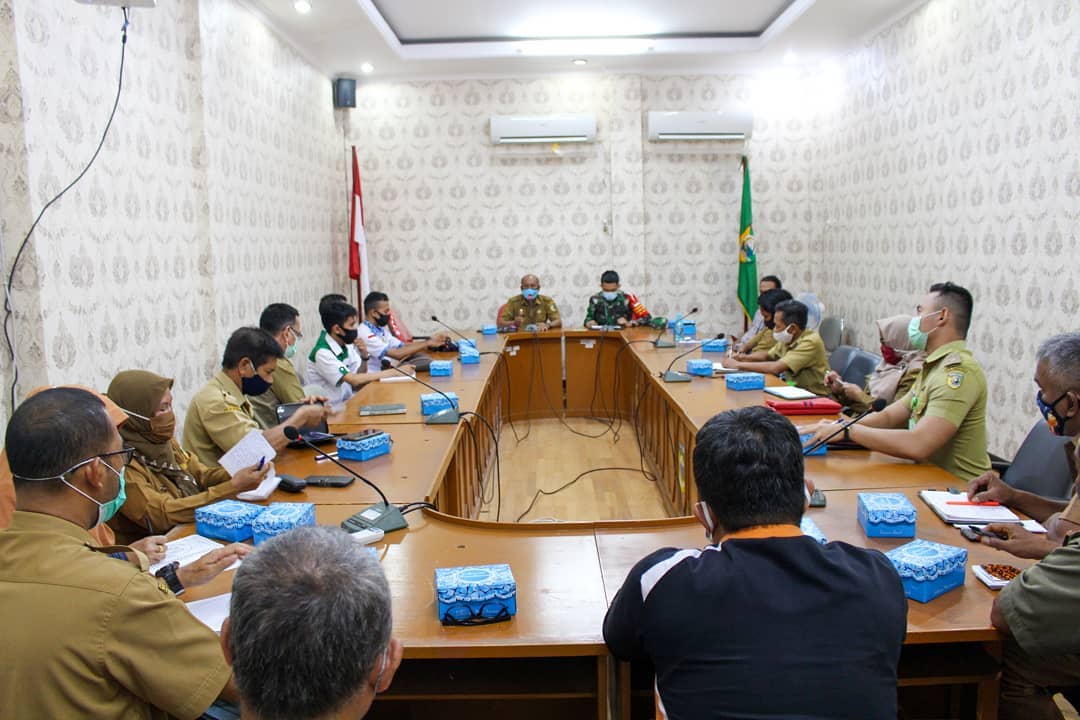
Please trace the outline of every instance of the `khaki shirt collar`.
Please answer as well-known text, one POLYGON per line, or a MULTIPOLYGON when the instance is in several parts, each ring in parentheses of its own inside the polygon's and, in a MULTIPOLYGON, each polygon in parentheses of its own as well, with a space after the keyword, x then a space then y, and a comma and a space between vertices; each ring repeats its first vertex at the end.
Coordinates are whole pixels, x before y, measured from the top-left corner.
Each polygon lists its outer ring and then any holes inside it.
POLYGON ((223 390, 239 400, 242 405, 248 405, 249 401, 240 388, 225 374, 224 370, 220 370, 215 374, 215 379, 221 386, 223 390))
POLYGON ((45 532, 58 534, 66 536, 85 544, 93 546, 92 540, 87 529, 81 527, 65 519, 42 513, 16 510, 13 514, 10 529, 34 532, 45 532))
POLYGON ((966 351, 966 344, 964 340, 957 340, 946 344, 938 348, 926 358, 926 364, 932 363, 952 353, 966 351))

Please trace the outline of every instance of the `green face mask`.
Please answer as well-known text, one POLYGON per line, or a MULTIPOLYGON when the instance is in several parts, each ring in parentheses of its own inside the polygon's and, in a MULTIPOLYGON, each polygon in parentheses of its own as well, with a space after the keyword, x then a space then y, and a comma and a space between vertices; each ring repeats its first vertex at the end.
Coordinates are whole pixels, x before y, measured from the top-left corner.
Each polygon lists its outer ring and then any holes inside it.
POLYGON ((95 500, 84 492, 69 483, 66 479, 62 479, 62 482, 81 495, 98 505, 98 519, 94 526, 104 524, 114 517, 126 500, 125 473, 126 467, 118 471, 107 463, 105 463, 119 478, 119 490, 117 496, 113 499, 105 503, 100 503, 95 500))
POLYGON ((295 355, 297 351, 297 343, 294 343, 285 349, 285 358, 291 360, 295 355))
POLYGON ((924 315, 917 315, 912 317, 909 323, 908 330, 908 336, 912 347, 918 350, 925 350, 926 348, 929 333, 921 331, 921 323, 924 318, 938 314, 942 311, 940 310, 924 315))

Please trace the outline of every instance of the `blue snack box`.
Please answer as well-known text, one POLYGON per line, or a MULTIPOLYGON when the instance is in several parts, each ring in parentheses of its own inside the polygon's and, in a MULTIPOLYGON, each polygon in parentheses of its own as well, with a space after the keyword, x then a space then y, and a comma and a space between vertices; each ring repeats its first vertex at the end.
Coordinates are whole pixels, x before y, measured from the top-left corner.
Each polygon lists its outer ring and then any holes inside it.
POLYGON ((921 539, 917 539, 885 553, 899 573, 906 597, 924 603, 964 584, 966 562, 968 553, 966 549, 937 543, 921 539))
MULTIPOLYGON (((823 456, 827 455, 827 443, 823 443, 820 447, 813 451, 805 455, 807 456, 823 456)), ((805 447, 807 442, 814 436, 811 432, 807 434, 800 434, 800 441, 805 447)))
POLYGON ((342 460, 365 461, 390 453, 392 446, 392 438, 389 433, 384 431, 374 434, 366 435, 362 437, 352 436, 341 437, 337 441, 338 458, 342 460))
POLYGON ((459 350, 464 347, 470 347, 476 350, 476 342, 474 339, 466 338, 461 338, 456 340, 459 350))
MULTIPOLYGON (((444 396, 438 393, 426 393, 420 395, 421 405, 421 411, 423 416, 431 415, 441 410, 450 408, 450 404, 444 396)), ((458 408, 459 404, 457 395, 453 392, 447 392, 446 395, 453 401, 453 407, 458 408)))
POLYGON ((438 610, 438 617, 443 624, 452 625, 470 621, 507 619, 516 614, 516 583, 508 564, 492 564, 494 565, 435 568, 435 580, 438 610))
POLYGON ((254 520, 251 525, 256 546, 277 535, 282 534, 297 527, 308 525, 315 525, 314 503, 293 503, 272 503, 264 509, 254 520))
POLYGON ((196 532, 201 536, 233 542, 240 542, 252 538, 252 522, 264 511, 264 507, 250 503, 231 499, 225 499, 195 510, 196 532))
POLYGON ((858 520, 868 537, 894 538, 899 537, 914 537, 917 510, 902 493, 859 493, 857 496, 858 520))
POLYGON ((681 336, 687 339, 692 339, 696 337, 696 320, 681 320, 682 331, 681 336))
POLYGON ((453 365, 452 361, 446 360, 432 360, 429 365, 429 374, 433 377, 445 377, 453 375, 453 365))
POLYGON ((713 373, 713 361, 708 359, 689 359, 687 362, 687 372, 692 375, 706 377, 712 377, 713 373))
POLYGON ((804 534, 814 539, 821 544, 827 544, 827 539, 815 522, 806 515, 804 515, 800 524, 800 528, 804 534))
POLYGON ((479 350, 474 346, 476 345, 460 343, 459 346, 459 359, 462 364, 479 364, 480 360, 479 350))
POLYGON ((728 347, 728 340, 725 338, 714 338, 704 342, 701 347, 703 352, 716 352, 723 353, 727 351, 728 347))
POLYGON ((725 375, 727 389, 739 391, 748 390, 759 390, 764 388, 765 384, 765 379, 764 374, 752 372, 738 372, 725 375))
POLYGON ((497 335, 497 326, 493 324, 483 324, 480 332, 484 335, 497 335))

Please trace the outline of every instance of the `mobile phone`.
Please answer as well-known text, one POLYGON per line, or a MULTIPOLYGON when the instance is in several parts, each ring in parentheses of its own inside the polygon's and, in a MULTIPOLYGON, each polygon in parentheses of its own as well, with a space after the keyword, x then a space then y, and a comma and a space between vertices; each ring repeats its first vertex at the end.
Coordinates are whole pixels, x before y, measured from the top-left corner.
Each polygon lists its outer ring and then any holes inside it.
POLYGON ((961 533, 964 538, 972 542, 979 542, 981 533, 976 531, 974 527, 970 526, 960 528, 961 533))
POLYGON ((1009 536, 1003 533, 999 534, 990 532, 979 526, 973 525, 966 526, 977 536, 1000 539, 1005 540, 1009 539, 1009 536))
POLYGON ((825 494, 820 489, 815 489, 812 494, 809 502, 809 506, 814 508, 825 507, 827 503, 825 494))
POLYGON ((283 491, 293 493, 298 493, 303 491, 307 485, 306 481, 293 475, 283 474, 278 474, 280 481, 278 488, 283 491))
POLYGON ((316 475, 306 477, 305 480, 308 486, 325 487, 346 487, 350 485, 354 482, 354 478, 350 476, 316 475))

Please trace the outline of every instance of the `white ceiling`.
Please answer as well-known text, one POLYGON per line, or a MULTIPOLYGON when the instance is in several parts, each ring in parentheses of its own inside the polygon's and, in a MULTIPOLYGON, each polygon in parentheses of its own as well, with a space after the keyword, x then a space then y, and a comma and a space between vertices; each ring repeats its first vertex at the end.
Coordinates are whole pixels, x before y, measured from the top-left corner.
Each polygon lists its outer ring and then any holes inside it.
POLYGON ((778 67, 794 53, 798 64, 813 65, 845 53, 874 33, 929 0, 622 0, 613 8, 610 0, 388 0, 310 0, 313 12, 302 16, 293 9, 293 0, 241 0, 318 69, 331 77, 346 76, 372 80, 460 77, 522 76, 571 72, 738 73, 778 67), (361 64, 370 62, 376 67, 373 75, 361 75, 361 64), (589 61, 585 67, 571 65, 570 60, 581 57, 589 61))

